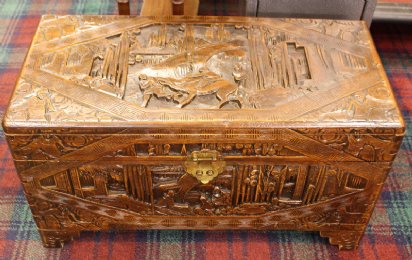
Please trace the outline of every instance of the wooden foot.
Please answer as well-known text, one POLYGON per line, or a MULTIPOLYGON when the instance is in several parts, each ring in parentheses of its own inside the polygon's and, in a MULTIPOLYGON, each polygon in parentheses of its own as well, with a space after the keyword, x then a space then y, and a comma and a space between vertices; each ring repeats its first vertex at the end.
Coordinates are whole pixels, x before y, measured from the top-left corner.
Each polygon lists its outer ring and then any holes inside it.
POLYGON ((79 232, 75 231, 66 231, 56 230, 58 231, 50 230, 39 230, 42 239, 43 245, 44 247, 51 248, 62 248, 64 244, 64 242, 68 242, 73 240, 74 237, 78 237, 79 236, 79 232))
POLYGON ((329 238, 329 242, 333 245, 337 245, 339 248, 339 250, 352 250, 357 248, 359 244, 359 242, 362 237, 364 232, 362 231, 351 231, 338 230, 334 231, 320 231, 320 236, 329 238))

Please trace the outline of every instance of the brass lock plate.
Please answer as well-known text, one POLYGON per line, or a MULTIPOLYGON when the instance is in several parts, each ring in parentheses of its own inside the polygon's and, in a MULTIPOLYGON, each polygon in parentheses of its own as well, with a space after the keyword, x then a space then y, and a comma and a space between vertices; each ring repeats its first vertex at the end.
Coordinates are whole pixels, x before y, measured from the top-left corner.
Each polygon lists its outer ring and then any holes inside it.
POLYGON ((217 151, 204 149, 200 151, 195 151, 190 154, 187 159, 183 164, 184 168, 185 168, 186 172, 198 179, 201 183, 206 184, 208 183, 224 171, 224 168, 226 164, 221 157, 220 153, 217 151))

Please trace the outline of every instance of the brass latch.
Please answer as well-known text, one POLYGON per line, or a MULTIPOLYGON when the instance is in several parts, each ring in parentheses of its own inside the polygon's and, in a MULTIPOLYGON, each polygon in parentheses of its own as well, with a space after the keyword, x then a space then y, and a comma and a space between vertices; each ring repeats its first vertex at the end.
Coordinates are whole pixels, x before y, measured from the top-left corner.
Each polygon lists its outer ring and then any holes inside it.
POLYGON ((204 149, 200 151, 195 151, 190 154, 187 159, 183 164, 184 168, 185 168, 186 172, 198 179, 201 183, 206 184, 208 183, 224 171, 224 168, 226 164, 222 159, 218 151, 204 149))

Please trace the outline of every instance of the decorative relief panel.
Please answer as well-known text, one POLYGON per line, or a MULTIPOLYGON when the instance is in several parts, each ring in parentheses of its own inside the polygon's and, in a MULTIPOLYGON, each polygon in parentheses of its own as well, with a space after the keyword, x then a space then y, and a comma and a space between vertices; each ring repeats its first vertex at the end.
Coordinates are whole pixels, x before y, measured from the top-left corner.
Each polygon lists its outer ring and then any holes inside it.
POLYGON ((385 81, 382 68, 374 60, 373 51, 368 47, 371 43, 364 27, 354 22, 289 19, 276 20, 264 19, 257 20, 230 18, 224 21, 214 18, 197 18, 183 23, 179 18, 157 21, 150 18, 130 18, 94 16, 76 17, 67 16, 51 17, 43 18, 34 44, 6 117, 10 122, 101 122, 124 121, 140 122, 145 121, 199 121, 286 122, 290 123, 333 122, 399 122, 399 116, 390 88, 385 81), (207 114, 222 108, 226 113, 207 114), (241 108, 244 113, 236 113, 241 108))
POLYGON ((286 19, 280 19, 286 22, 301 26, 307 29, 312 30, 334 37, 338 38, 345 41, 351 42, 362 45, 368 45, 369 41, 365 34, 368 31, 363 27, 356 26, 357 22, 345 20, 330 20, 324 19, 320 20, 316 19, 310 19, 288 18, 286 19))
POLYGON ((40 185, 46 189, 56 190, 110 206, 131 210, 143 215, 257 215, 283 209, 309 205, 344 195, 362 191, 366 188, 368 180, 337 168, 325 165, 263 165, 251 166, 234 164, 226 167, 225 171, 210 182, 205 184, 185 172, 183 167, 168 165, 154 166, 132 165, 123 165, 112 168, 108 167, 80 167, 40 180, 40 185))
MULTIPOLYGON (((286 141, 281 139, 277 142, 253 143, 195 143, 179 144, 173 143, 167 144, 155 144, 141 143, 129 145, 128 147, 110 153, 105 157, 156 156, 187 156, 189 151, 207 149, 219 151, 223 156, 236 156, 273 157, 294 159, 299 158, 309 158, 308 156, 288 145, 286 141)), ((334 149, 343 151, 357 158, 370 162, 389 161, 393 160, 397 153, 402 137, 397 135, 393 132, 391 136, 389 132, 378 132, 371 130, 367 132, 363 131, 339 129, 328 130, 322 129, 295 129, 296 133, 302 134, 320 143, 328 146, 334 149)), ((107 138, 102 135, 56 135, 22 135, 10 136, 8 140, 10 147, 13 151, 13 157, 17 160, 47 160, 56 159, 63 155, 70 153, 95 142, 107 138)), ((265 137, 264 133, 256 136, 259 137, 265 137)), ((136 136, 136 140, 143 137, 136 136)))
POLYGON ((338 150, 342 150, 362 160, 371 162, 382 161, 390 161, 394 159, 400 146, 402 140, 402 136, 396 135, 394 131, 389 129, 387 130, 364 130, 360 131, 354 130, 348 130, 340 129, 342 130, 333 129, 335 130, 317 129, 300 129, 296 131, 304 134, 309 137, 333 148, 338 150))
POLYGON ((42 20, 39 25, 37 37, 35 43, 36 44, 62 38, 62 37, 67 36, 72 34, 86 31, 91 29, 95 29, 100 26, 112 23, 112 22, 120 20, 125 18, 120 17, 104 15, 98 16, 94 15, 74 16, 62 16, 46 15, 42 17, 42 20))
POLYGON ((303 155, 289 147, 287 148, 283 145, 272 142, 266 143, 199 143, 177 144, 172 143, 170 144, 135 144, 126 149, 120 150, 116 152, 116 156, 184 156, 188 155, 188 151, 193 151, 205 149, 219 151, 222 155, 229 156, 266 156, 291 157, 305 157, 303 155))
POLYGON ((13 152, 13 158, 17 160, 49 160, 58 158, 63 155, 79 149, 104 138, 105 137, 96 135, 92 136, 80 135, 19 135, 17 136, 11 136, 7 139, 10 147, 13 152))
POLYGON ((65 122, 99 122, 104 121, 108 122, 115 121, 122 121, 122 119, 100 110, 98 110, 86 104, 83 104, 67 97, 47 88, 34 83, 30 83, 24 80, 19 80, 19 86, 11 99, 14 104, 7 114, 8 119, 13 120, 23 118, 27 121, 65 122))
POLYGON ((256 108, 270 108, 284 102, 283 97, 294 98, 304 95, 307 91, 312 92, 330 88, 321 83, 328 77, 338 78, 369 69, 366 58, 338 51, 326 52, 323 46, 315 45, 306 41, 298 42, 294 36, 265 26, 255 26, 245 27, 221 24, 208 26, 187 24, 178 25, 170 24, 162 24, 128 31, 96 41, 46 54, 40 60, 40 69, 74 81, 79 84, 149 108, 170 108, 174 106, 193 108, 233 107, 256 108), (321 69, 312 66, 322 65, 321 69))
POLYGON ((377 85, 377 86, 361 91, 352 94, 334 103, 321 108, 314 112, 302 116, 301 119, 304 121, 308 120, 309 121, 315 117, 319 119, 319 122, 331 122, 364 121, 366 116, 366 121, 398 122, 399 118, 398 110, 395 103, 391 101, 391 92, 381 84, 377 85))

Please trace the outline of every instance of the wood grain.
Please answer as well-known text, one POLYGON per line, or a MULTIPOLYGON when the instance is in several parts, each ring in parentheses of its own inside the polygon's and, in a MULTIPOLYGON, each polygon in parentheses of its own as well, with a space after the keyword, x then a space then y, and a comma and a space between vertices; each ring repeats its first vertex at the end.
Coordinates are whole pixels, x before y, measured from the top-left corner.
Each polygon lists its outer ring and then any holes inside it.
POLYGON ((32 213, 45 246, 59 248, 85 230, 188 229, 213 230, 234 229, 318 231, 341 249, 355 249, 366 227, 385 180, 402 141, 405 127, 388 81, 367 29, 363 23, 350 21, 216 17, 208 17, 44 16, 33 41, 3 121, 5 134, 32 213))

